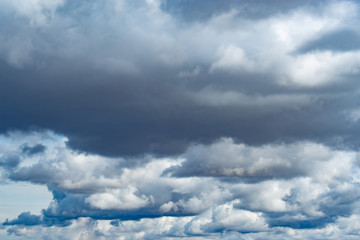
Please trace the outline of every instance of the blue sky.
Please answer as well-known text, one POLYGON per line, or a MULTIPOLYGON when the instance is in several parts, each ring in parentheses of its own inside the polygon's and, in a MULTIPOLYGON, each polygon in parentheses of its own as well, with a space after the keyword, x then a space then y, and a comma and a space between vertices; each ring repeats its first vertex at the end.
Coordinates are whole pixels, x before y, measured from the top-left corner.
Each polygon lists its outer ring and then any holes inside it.
POLYGON ((359 5, 357 1, 334 1, 162 0, 107 1, 31 0, 0 0, 0 233, 2 239, 307 239, 358 239, 360 219, 359 103, 360 50, 359 5))

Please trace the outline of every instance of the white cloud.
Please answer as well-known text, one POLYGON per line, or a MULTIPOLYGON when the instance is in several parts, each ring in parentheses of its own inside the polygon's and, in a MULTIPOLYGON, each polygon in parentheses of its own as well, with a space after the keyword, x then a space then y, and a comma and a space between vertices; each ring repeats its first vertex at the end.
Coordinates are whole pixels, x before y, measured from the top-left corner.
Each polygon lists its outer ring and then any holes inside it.
POLYGON ((204 88, 199 91, 191 94, 195 102, 202 105, 215 106, 219 107, 226 106, 252 107, 250 108, 259 107, 264 108, 264 112, 278 109, 291 108, 295 109, 303 106, 307 105, 316 100, 316 97, 311 97, 304 94, 280 94, 262 95, 258 94, 252 95, 248 95, 241 92, 233 91, 221 91, 210 88, 204 88))
POLYGON ((215 207, 212 211, 212 219, 203 227, 215 230, 215 231, 225 229, 232 231, 240 231, 244 232, 253 231, 268 231, 268 226, 264 218, 262 213, 258 212, 253 212, 239 209, 235 209, 233 205, 237 203, 237 201, 233 202, 229 203, 215 207))
POLYGON ((342 161, 343 166, 338 166, 336 172, 332 171, 328 169, 325 176, 332 178, 339 174, 343 174, 340 169, 345 168, 344 172, 350 171, 349 167, 352 165, 356 158, 355 152, 335 151, 323 145, 309 142, 300 142, 291 144, 267 145, 256 147, 246 146, 248 145, 234 143, 232 139, 228 138, 224 138, 210 145, 193 145, 185 154, 186 161, 175 171, 175 175, 193 176, 238 176, 246 178, 289 178, 303 176, 320 176, 325 172, 325 168, 335 165, 342 161), (329 175, 331 173, 336 175, 329 175))
MULTIPOLYGON (((217 15, 204 22, 192 22, 183 24, 177 19, 162 10, 160 1, 140 1, 135 4, 122 1, 107 1, 100 4, 90 4, 93 10, 86 14, 57 12, 58 8, 67 3, 62 0, 51 1, 35 0, 28 1, 18 0, 10 2, 3 2, 4 6, 12 6, 19 15, 30 19, 31 25, 42 26, 42 37, 31 27, 24 31, 14 31, 1 39, 3 43, 0 47, 3 58, 16 67, 23 67, 27 64, 48 65, 47 57, 69 60, 114 73, 146 73, 150 69, 174 68, 180 78, 197 77, 203 74, 225 72, 241 76, 245 73, 257 74, 267 76, 268 80, 281 85, 307 87, 320 87, 340 81, 358 73, 359 52, 336 53, 331 50, 306 53, 296 52, 301 46, 330 32, 342 29, 358 30, 350 26, 347 22, 358 22, 357 4, 346 1, 337 1, 329 2, 319 9, 300 8, 289 12, 270 16, 264 19, 242 19, 236 9, 217 15), (210 71, 200 71, 198 67, 184 72, 188 65, 201 66, 210 71), (91 24, 91 31, 86 27, 91 24), (80 22, 88 22, 81 26, 80 22)), ((13 26, 23 30, 23 23, 15 21, 13 26)), ((85 7, 80 4, 79 7, 86 11, 85 7)))
POLYGON ((19 15, 28 18, 31 24, 33 25, 37 25, 42 26, 48 24, 54 16, 57 8, 61 6, 65 3, 65 0, 53 0, 49 1, 45 0, 12 0, 14 1, 10 1, 10 2, 13 6, 19 15))
POLYGON ((85 199, 85 202, 90 204, 92 207, 97 208, 104 210, 113 209, 135 209, 139 208, 144 207, 150 203, 151 198, 144 196, 146 195, 137 196, 137 188, 130 186, 125 189, 110 189, 109 191, 107 188, 105 193, 96 193, 85 199))
MULTIPOLYGON (((360 180, 358 152, 335 150, 321 144, 310 142, 300 142, 289 144, 273 144, 255 147, 236 143, 231 139, 225 138, 209 145, 195 145, 187 150, 178 158, 160 158, 144 157, 129 165, 130 159, 102 157, 97 155, 79 153, 68 148, 65 137, 47 131, 38 133, 34 132, 29 134, 18 132, 0 136, 0 146, 1 158, 10 154, 18 156, 20 162, 13 167, 3 167, 4 177, 19 181, 26 181, 47 185, 54 195, 54 199, 41 218, 45 225, 56 219, 62 223, 63 219, 75 219, 80 216, 94 219, 84 218, 73 220, 71 225, 64 228, 21 225, 21 218, 15 221, 18 225, 6 227, 13 233, 31 238, 37 234, 45 234, 51 230, 56 236, 66 229, 68 236, 112 239, 123 235, 125 239, 153 237, 157 238, 190 236, 194 234, 218 238, 220 233, 225 237, 234 236, 228 232, 269 232, 273 234, 277 229, 270 226, 273 221, 285 224, 304 221, 320 221, 328 216, 343 216, 351 214, 357 214, 359 205, 357 200, 360 196, 357 185, 360 180), (34 147, 37 143, 45 146, 45 151, 29 156, 22 150, 24 145, 34 147), (126 221, 112 223, 95 219, 125 219, 146 217, 138 222, 126 221), (148 215, 160 217, 153 219, 145 219, 148 215), (171 176, 175 172, 182 177, 171 176), (171 214, 175 217, 163 217, 171 214), (342 205, 346 198, 347 205, 342 205)), ((283 234, 290 236, 289 226, 283 234)), ((297 230, 293 230, 295 235, 303 235, 297 230)), ((331 224, 338 227, 335 218, 331 224)))
POLYGON ((236 73, 244 71, 246 72, 250 72, 256 70, 256 66, 255 62, 249 59, 243 49, 234 45, 231 44, 227 46, 221 46, 218 51, 219 57, 219 59, 211 65, 210 70, 210 72, 214 72, 217 70, 223 70, 236 73))
MULTIPOLYGON (((245 27, 232 27, 233 33, 231 34, 227 33, 222 41, 231 42, 226 45, 219 43, 218 58, 214 60, 210 68, 210 72, 214 72, 218 70, 226 71, 233 74, 249 73, 266 74, 276 82, 280 84, 286 84, 291 86, 310 87, 317 87, 330 84, 337 81, 341 81, 351 75, 358 74, 359 56, 358 52, 335 53, 331 51, 320 51, 308 53, 296 53, 297 49, 309 41, 315 39, 324 34, 347 26, 346 22, 358 19, 357 7, 354 3, 348 2, 333 2, 323 9, 321 14, 316 14, 302 9, 285 14, 273 16, 268 19, 252 22, 252 28, 246 27, 250 24, 245 21, 241 22, 245 27), (247 52, 251 52, 251 56, 248 56, 247 52)), ((227 18, 227 26, 233 26, 234 21, 242 21, 234 18, 227 18)), ((216 24, 212 27, 216 28, 216 24)))
POLYGON ((329 51, 324 51, 322 52, 315 52, 302 55, 289 59, 290 64, 289 68, 289 72, 286 78, 282 80, 284 84, 295 84, 301 86, 313 87, 316 86, 332 83, 336 81, 340 81, 348 76, 353 76, 359 73, 360 54, 358 51, 346 53, 333 53, 329 51))

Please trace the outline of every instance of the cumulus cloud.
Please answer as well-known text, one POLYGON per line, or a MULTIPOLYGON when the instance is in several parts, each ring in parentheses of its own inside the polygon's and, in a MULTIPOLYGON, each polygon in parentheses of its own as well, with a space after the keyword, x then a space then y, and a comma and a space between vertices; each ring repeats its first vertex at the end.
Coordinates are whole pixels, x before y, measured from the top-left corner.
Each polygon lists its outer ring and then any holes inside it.
POLYGON ((97 208, 104 210, 109 209, 137 209, 145 206, 149 203, 149 198, 144 195, 140 196, 136 196, 137 189, 131 186, 126 189, 118 189, 107 191, 104 193, 93 194, 84 201, 92 206, 92 207, 97 208))
POLYGON ((233 45, 230 45, 225 47, 223 46, 220 47, 219 52, 220 57, 219 58, 216 62, 211 65, 210 72, 214 72, 218 69, 233 72, 252 71, 256 69, 255 64, 252 60, 248 59, 244 50, 238 47, 233 45))
POLYGON ((359 210, 359 107, 359 44, 359 4, 355 1, 256 1, 240 0, 216 1, 190 0, 86 1, 0 0, 0 44, 0 184, 29 182, 46 188, 52 193, 52 199, 39 214, 26 211, 5 221, 2 228, 15 237, 33 239, 176 239, 180 238, 201 239, 323 239, 356 238, 359 210))
POLYGON ((2 135, 2 153, 10 152, 18 157, 18 163, 12 167, 2 166, 9 179, 15 181, 25 181, 46 185, 54 196, 48 208, 43 210, 41 215, 34 215, 28 212, 21 213, 16 219, 8 219, 2 224, 7 227, 9 233, 30 238, 36 234, 44 234, 51 229, 56 233, 61 233, 61 226, 74 234, 90 234, 92 240, 98 236, 114 238, 124 233, 127 240, 132 238, 200 236, 217 238, 222 234, 226 235, 230 232, 249 233, 271 232, 280 227, 286 230, 304 228, 322 228, 338 222, 340 216, 351 217, 358 212, 359 161, 357 152, 346 150, 335 150, 321 144, 312 142, 301 142, 289 144, 276 144, 254 147, 234 142, 232 139, 221 139, 209 145, 194 145, 176 158, 156 158, 149 156, 142 160, 129 165, 131 159, 102 157, 98 155, 85 154, 69 149, 66 144, 67 138, 47 131, 28 134, 17 132, 2 135), (30 155, 23 151, 23 144, 36 146, 43 145, 43 151, 30 155), (103 226, 97 231, 90 230, 90 225, 96 228, 103 226), (132 220, 140 220, 134 226, 132 220))
MULTIPOLYGON (((311 87, 331 83, 333 74, 325 70, 334 69, 340 70, 345 65, 357 66, 357 53, 333 53, 331 48, 324 52, 319 46, 319 53, 293 54, 301 47, 332 32, 347 29, 357 32, 356 28, 345 24, 349 21, 354 21, 358 18, 357 5, 351 1, 329 3, 320 10, 320 14, 300 8, 281 14, 270 15, 264 19, 247 19, 241 17, 241 10, 236 8, 215 14, 205 22, 191 23, 183 27, 180 21, 162 9, 160 1, 136 1, 132 3, 109 1, 105 3, 72 4, 66 1, 20 1, 3 2, 4 7, 11 6, 16 14, 27 17, 32 25, 42 25, 47 24, 48 28, 42 30, 44 36, 40 39, 33 27, 26 31, 13 31, 3 37, 4 43, 14 47, 4 50, 10 64, 20 66, 29 61, 47 64, 40 58, 49 57, 57 57, 64 60, 75 59, 110 72, 127 73, 136 73, 147 71, 148 59, 161 66, 168 65, 181 67, 188 62, 206 66, 212 73, 221 70, 237 74, 245 72, 253 72, 267 74, 276 82, 284 75, 286 83, 311 87), (87 11, 88 15, 74 11, 57 11, 60 7, 87 11), (80 21, 89 21, 92 25, 92 30, 87 29, 88 25, 80 25, 80 21), (64 33, 54 40, 54 34, 60 31, 64 33), (320 74, 319 80, 316 80, 316 74, 320 74), (203 39, 209 40, 204 43, 203 39), (27 41, 22 40, 26 37, 27 41)), ((343 70, 345 74, 356 74, 353 66, 343 70)), ((19 23, 25 24, 20 20, 13 23, 15 28, 20 28, 19 23)), ((191 75, 197 75, 199 71, 195 68, 191 75)))
POLYGON ((33 215, 32 216, 30 212, 24 212, 20 214, 17 219, 11 220, 12 221, 7 220, 2 224, 5 225, 18 225, 16 224, 25 225, 39 225, 41 222, 40 216, 33 215))
POLYGON ((293 59, 293 63, 289 70, 289 78, 283 82, 289 81, 301 85, 310 87, 329 83, 342 80, 344 76, 349 75, 357 75, 358 71, 359 71, 358 66, 360 56, 358 51, 353 52, 349 53, 333 53, 329 51, 324 51, 322 52, 308 53, 293 59))
MULTIPOLYGON (((58 227, 44 228, 35 226, 31 227, 10 228, 9 232, 15 235, 23 236, 26 239, 36 238, 41 239, 57 239, 61 238, 82 239, 117 239, 120 237, 124 239, 149 239, 153 238, 176 239, 187 236, 184 234, 195 229, 196 225, 201 222, 190 217, 177 218, 171 217, 163 217, 160 219, 145 219, 138 221, 118 222, 104 221, 94 221, 88 218, 81 218, 74 220, 70 226, 62 228, 58 227), (194 228, 190 229, 190 223, 194 228)), ((195 239, 237 239, 241 238, 250 239, 268 239, 291 238, 308 239, 313 238, 324 239, 338 239, 339 237, 345 239, 358 239, 357 225, 359 221, 359 215, 354 215, 350 217, 341 217, 335 224, 330 224, 326 227, 322 229, 293 229, 278 227, 276 231, 252 232, 244 234, 237 231, 227 231, 218 235, 203 235, 195 234, 186 238, 195 239)))
MULTIPOLYGON (((331 4, 324 9, 322 16, 312 14, 302 10, 294 11, 286 15, 276 15, 267 20, 251 22, 252 28, 234 28, 238 31, 233 37, 233 43, 219 47, 219 58, 211 64, 210 72, 217 70, 222 70, 233 74, 245 72, 253 72, 273 75, 272 79, 280 84, 286 84, 303 87, 316 87, 320 85, 327 85, 335 81, 343 80, 345 75, 357 75, 357 70, 358 54, 356 50, 354 52, 346 53, 341 52, 333 53, 334 49, 321 49, 321 43, 315 52, 303 53, 296 50, 314 39, 327 34, 344 27, 345 22, 352 18, 357 18, 357 6, 350 2, 344 2, 331 4), (250 52, 252 56, 248 56, 246 52, 250 52)), ((227 19, 228 26, 237 18, 233 17, 227 19)), ((247 26, 251 23, 244 22, 247 26)))
POLYGON ((224 138, 210 145, 194 145, 185 153, 186 159, 180 166, 174 168, 174 176, 237 176, 246 179, 257 179, 261 180, 270 178, 291 178, 301 176, 313 176, 316 174, 320 176, 326 173, 318 171, 327 168, 326 176, 332 173, 327 171, 332 167, 331 164, 337 165, 341 158, 342 163, 349 162, 349 165, 336 166, 337 172, 340 172, 342 168, 351 166, 351 162, 355 161, 357 156, 352 152, 335 151, 323 145, 309 142, 303 142, 290 144, 286 144, 267 145, 259 147, 253 147, 240 144, 234 143, 232 139, 224 138), (317 166, 315 171, 312 170, 317 166))

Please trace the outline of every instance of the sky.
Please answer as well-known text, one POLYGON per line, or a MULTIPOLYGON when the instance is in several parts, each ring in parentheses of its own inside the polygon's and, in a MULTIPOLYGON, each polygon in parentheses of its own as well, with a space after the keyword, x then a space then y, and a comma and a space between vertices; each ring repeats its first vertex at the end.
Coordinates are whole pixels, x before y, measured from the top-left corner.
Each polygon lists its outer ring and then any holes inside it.
POLYGON ((182 239, 199 240, 206 239, 247 240, 280 239, 360 239, 360 82, 360 1, 351 0, 272 0, 134 0, 80 1, 60 0, 0 0, 0 238, 5 240, 106 239, 182 239))

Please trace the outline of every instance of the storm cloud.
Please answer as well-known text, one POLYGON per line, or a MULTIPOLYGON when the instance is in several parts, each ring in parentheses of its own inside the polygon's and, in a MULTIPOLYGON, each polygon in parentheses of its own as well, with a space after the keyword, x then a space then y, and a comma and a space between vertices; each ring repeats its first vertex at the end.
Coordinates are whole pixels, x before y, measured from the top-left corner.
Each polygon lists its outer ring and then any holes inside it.
POLYGON ((40 213, 22 212, 3 222, 3 228, 13 236, 41 239, 51 233, 54 239, 115 239, 122 235, 126 239, 168 239, 186 237, 197 239, 277 239, 306 238, 355 239, 359 233, 355 227, 359 220, 359 110, 360 32, 358 25, 360 19, 359 4, 355 1, 258 1, 148 0, 122 1, 0 0, 0 30, 0 184, 25 182, 47 187, 53 199, 40 213))
MULTIPOLYGON (((242 14, 241 6, 263 9, 267 4, 260 1, 259 6, 246 2, 216 4, 224 5, 224 10, 215 11, 210 3, 203 11, 209 13, 211 17, 201 20, 173 15, 165 9, 177 6, 178 2, 136 1, 109 1, 100 3, 55 1, 51 4, 36 0, 31 6, 20 1, 10 2, 2 1, 2 19, 10 24, 1 26, 1 76, 1 130, 47 128, 69 136, 71 146, 77 149, 111 156, 149 153, 162 154, 179 154, 192 142, 209 143, 223 137, 230 137, 249 144, 263 144, 274 141, 319 140, 330 144, 340 138, 350 146, 357 146, 358 127, 348 120, 348 115, 357 105, 358 94, 355 87, 360 56, 355 45, 350 51, 341 47, 351 40, 336 40, 356 38, 358 30, 355 25, 347 24, 358 19, 357 6, 354 2, 329 2, 320 6, 280 3, 279 7, 288 4, 281 12, 275 11, 253 19, 242 14)), ((181 6, 191 6, 182 1, 181 6)), ((191 7, 196 8, 201 2, 191 7)))

